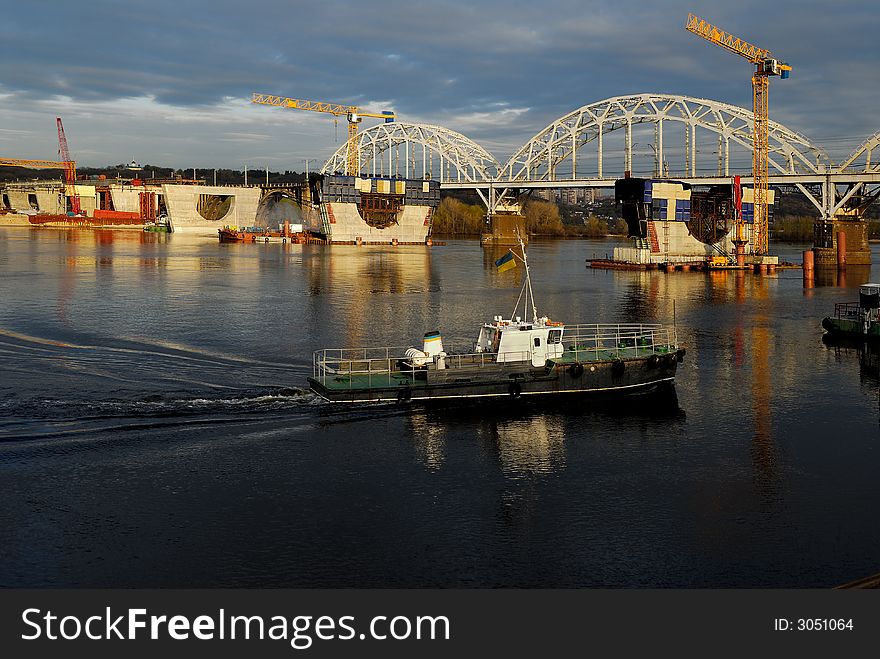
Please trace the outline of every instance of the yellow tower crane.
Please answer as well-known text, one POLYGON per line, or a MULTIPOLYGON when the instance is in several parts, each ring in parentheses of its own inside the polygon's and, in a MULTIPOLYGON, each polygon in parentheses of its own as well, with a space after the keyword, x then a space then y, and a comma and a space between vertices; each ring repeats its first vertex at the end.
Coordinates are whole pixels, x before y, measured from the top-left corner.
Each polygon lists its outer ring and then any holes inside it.
POLYGON ((396 116, 394 112, 386 111, 375 113, 362 111, 358 106, 296 99, 257 93, 252 93, 252 103, 304 110, 329 113, 335 116, 346 116, 348 123, 348 132, 346 166, 346 175, 357 176, 359 172, 359 152, 357 140, 358 128, 358 123, 365 117, 384 119, 386 123, 393 122, 396 116))
MULTIPOLYGON (((792 67, 785 63, 772 57, 770 51, 758 47, 728 33, 690 13, 686 25, 687 30, 727 50, 747 59, 755 65, 756 69, 752 77, 754 126, 753 131, 754 227, 754 249, 756 254, 766 254, 768 250, 768 208, 767 204, 769 171, 768 162, 768 78, 777 75, 784 79, 788 78, 792 67)), ((738 217, 735 242, 738 251, 744 248, 745 238, 741 218, 738 217)))

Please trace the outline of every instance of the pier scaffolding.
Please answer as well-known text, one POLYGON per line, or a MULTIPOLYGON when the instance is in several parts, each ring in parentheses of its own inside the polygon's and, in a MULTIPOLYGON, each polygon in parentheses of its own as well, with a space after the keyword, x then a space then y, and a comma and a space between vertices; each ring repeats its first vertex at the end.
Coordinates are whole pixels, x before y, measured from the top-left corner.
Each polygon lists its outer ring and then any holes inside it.
MULTIPOLYGON (((707 186, 699 189, 681 181, 625 177, 615 182, 615 201, 627 226, 632 247, 615 247, 612 259, 592 260, 593 267, 648 268, 674 269, 739 268, 775 269, 779 262, 778 257, 761 252, 758 244, 762 238, 755 222, 753 188, 741 188, 735 184, 707 186)), ((769 190, 768 201, 773 204, 774 190, 769 190)))

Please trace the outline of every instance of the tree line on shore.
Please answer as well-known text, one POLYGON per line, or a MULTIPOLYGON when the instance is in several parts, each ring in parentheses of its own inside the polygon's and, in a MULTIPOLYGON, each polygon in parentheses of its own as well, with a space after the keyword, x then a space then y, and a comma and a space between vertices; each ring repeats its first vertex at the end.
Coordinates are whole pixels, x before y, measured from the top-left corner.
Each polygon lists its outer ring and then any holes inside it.
MULTIPOLYGON (((609 219, 589 214, 585 220, 574 220, 564 217, 556 203, 540 200, 528 200, 523 206, 523 214, 529 234, 536 235, 562 237, 602 237, 612 235, 627 235, 626 223, 620 218, 609 219)), ((451 196, 443 197, 433 216, 433 232, 440 235, 477 237, 486 230, 486 209, 483 205, 467 203, 451 196)))
MULTIPOLYGON (((524 205, 523 212, 529 234, 562 237, 585 237, 626 236, 627 230, 625 222, 618 217, 613 198, 605 198, 592 208, 567 206, 537 199, 528 200, 524 205)), ((812 242, 818 213, 807 199, 799 194, 778 194, 771 226, 771 238, 778 242, 812 242)), ((86 178, 102 175, 111 179, 121 175, 125 178, 138 177, 171 179, 177 176, 200 179, 211 185, 214 181, 219 185, 244 183, 243 170, 198 168, 178 169, 145 164, 136 172, 124 164, 99 168, 80 167, 77 173, 86 178)), ((469 202, 453 196, 444 196, 434 214, 433 228, 434 234, 477 237, 486 230, 486 210, 482 204, 469 202)), ((0 182, 40 179, 44 180, 61 179, 64 175, 56 170, 37 170, 21 167, 0 167, 0 182)), ((880 202, 870 206, 865 215, 868 222, 868 238, 880 240, 880 202)), ((276 172, 269 171, 270 183, 299 182, 304 180, 305 174, 292 171, 276 172)), ((250 181, 264 180, 266 171, 257 169, 248 171, 250 181)))
MULTIPOLYGON (((586 219, 578 222, 564 216, 557 204, 541 200, 529 200, 524 204, 523 211, 529 235, 560 237, 582 237, 593 238, 611 236, 626 236, 627 230, 625 222, 619 217, 610 218, 588 215, 586 219)), ((477 237, 486 230, 486 208, 479 204, 470 204, 454 197, 448 196, 442 199, 434 214, 433 232, 439 235, 477 237)), ((778 242, 808 243, 813 241, 816 216, 807 214, 776 214, 771 223, 771 238, 778 242)), ((868 238, 880 240, 880 220, 868 213, 868 238)))

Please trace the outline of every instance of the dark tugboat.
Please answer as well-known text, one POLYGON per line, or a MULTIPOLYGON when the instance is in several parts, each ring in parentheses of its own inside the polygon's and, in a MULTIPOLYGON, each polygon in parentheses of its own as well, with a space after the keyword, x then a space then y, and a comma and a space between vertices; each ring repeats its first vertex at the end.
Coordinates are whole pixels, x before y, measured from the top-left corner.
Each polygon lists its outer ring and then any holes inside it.
POLYGON ((323 349, 314 353, 312 377, 308 379, 311 390, 328 401, 354 403, 425 401, 487 397, 518 399, 524 396, 559 396, 565 394, 644 394, 673 386, 676 369, 686 351, 677 345, 675 329, 656 324, 591 324, 567 325, 538 315, 532 291, 525 248, 520 242, 521 256, 511 251, 497 262, 499 269, 508 267, 512 256, 523 264, 526 276, 514 313, 508 320, 499 315, 481 326, 477 340, 469 350, 463 353, 445 352, 439 331, 425 334, 422 348, 391 348, 323 349), (522 300, 525 315, 530 311, 531 320, 515 315, 522 300))
POLYGON ((880 339, 880 323, 878 323, 878 309, 880 309, 880 284, 872 283, 866 283, 859 287, 859 302, 835 303, 834 315, 823 318, 822 326, 828 333, 832 337, 873 340, 880 339))

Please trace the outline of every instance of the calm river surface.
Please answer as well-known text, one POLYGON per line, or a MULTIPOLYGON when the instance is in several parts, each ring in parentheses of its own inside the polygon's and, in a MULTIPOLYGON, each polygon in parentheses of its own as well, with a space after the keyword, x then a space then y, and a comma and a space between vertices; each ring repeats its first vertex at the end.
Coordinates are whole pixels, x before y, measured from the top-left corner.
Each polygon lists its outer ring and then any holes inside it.
MULTIPOLYGON (((498 275, 492 264, 504 251, 485 252, 473 240, 432 247, 221 245, 211 238, 4 227, 0 236, 0 586, 179 587, 507 586, 538 587, 827 587, 880 571, 880 532, 875 505, 880 500, 878 364, 852 349, 824 346, 819 320, 839 301, 853 300, 870 272, 851 268, 844 283, 831 274, 805 292, 799 269, 770 276, 589 270, 583 259, 609 253, 614 243, 598 241, 535 241, 529 252, 540 313, 565 322, 673 321, 688 352, 677 379, 677 399, 594 407, 582 398, 547 407, 521 401, 502 406, 433 410, 387 406, 356 410, 321 403, 305 389, 313 349, 370 345, 419 345, 425 330, 441 329, 446 347, 467 349, 481 321, 510 312, 518 295, 521 267, 498 275)), ((799 262, 802 247, 780 248, 782 256, 799 262)))

